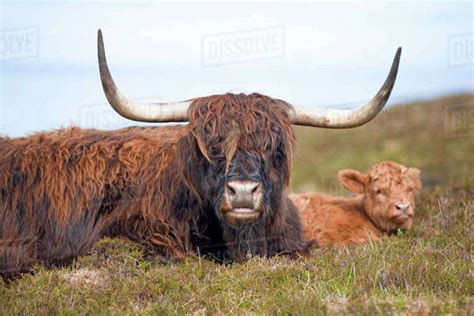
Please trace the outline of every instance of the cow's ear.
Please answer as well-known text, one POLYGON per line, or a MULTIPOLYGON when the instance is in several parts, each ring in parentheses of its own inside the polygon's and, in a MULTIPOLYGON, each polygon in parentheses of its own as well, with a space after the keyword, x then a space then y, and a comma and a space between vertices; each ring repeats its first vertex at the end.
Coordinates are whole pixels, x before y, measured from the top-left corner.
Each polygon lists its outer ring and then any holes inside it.
POLYGON ((411 180, 412 180, 415 192, 421 190, 422 186, 422 184, 420 178, 420 170, 416 168, 409 168, 408 171, 408 175, 411 180))
POLYGON ((348 190, 356 194, 360 194, 364 193, 366 185, 368 181, 368 176, 359 172, 355 170, 346 169, 338 172, 338 179, 341 184, 348 190))

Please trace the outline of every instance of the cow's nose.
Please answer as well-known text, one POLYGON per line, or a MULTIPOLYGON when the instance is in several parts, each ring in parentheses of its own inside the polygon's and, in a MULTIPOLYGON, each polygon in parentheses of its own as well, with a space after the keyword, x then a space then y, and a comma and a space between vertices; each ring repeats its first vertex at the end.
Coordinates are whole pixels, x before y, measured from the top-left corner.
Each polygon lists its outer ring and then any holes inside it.
POLYGON ((236 180, 227 182, 226 187, 226 191, 231 200, 233 208, 242 207, 249 208, 253 207, 258 197, 261 193, 261 187, 260 183, 253 181, 247 181, 236 180))
POLYGON ((403 213, 407 213, 410 208, 410 203, 399 203, 395 205, 396 209, 403 213))

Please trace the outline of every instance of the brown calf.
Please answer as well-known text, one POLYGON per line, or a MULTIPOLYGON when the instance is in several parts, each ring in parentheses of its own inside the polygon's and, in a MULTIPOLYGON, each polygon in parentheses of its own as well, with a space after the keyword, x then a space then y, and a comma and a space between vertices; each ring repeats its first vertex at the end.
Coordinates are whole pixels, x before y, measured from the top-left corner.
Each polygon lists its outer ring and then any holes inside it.
POLYGON ((304 233, 304 239, 316 241, 320 247, 334 246, 339 247, 355 244, 360 244, 377 240, 382 236, 396 232, 398 229, 407 230, 411 229, 414 212, 414 194, 421 189, 421 182, 419 178, 420 171, 415 168, 408 168, 395 162, 385 161, 370 167, 368 174, 363 174, 354 170, 341 170, 338 174, 339 181, 345 188, 358 195, 351 198, 347 198, 317 193, 291 194, 290 198, 299 209, 304 233))

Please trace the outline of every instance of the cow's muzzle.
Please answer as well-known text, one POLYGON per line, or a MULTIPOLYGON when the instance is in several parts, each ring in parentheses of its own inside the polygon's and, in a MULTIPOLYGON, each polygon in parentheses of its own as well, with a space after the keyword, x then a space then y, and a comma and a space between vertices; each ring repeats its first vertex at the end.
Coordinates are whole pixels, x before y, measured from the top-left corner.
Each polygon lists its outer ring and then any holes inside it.
POLYGON ((221 211, 223 216, 230 224, 239 226, 251 223, 259 219, 263 212, 261 206, 262 194, 262 187, 261 183, 249 180, 233 180, 226 183, 224 194, 224 202, 221 211))

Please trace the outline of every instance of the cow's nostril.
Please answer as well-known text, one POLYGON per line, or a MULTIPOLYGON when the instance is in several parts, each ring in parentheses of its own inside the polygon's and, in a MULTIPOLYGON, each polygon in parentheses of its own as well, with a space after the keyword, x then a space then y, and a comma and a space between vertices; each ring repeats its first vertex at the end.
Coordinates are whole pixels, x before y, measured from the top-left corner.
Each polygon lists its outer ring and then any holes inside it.
POLYGON ((258 182, 253 189, 252 187, 251 194, 254 195, 258 193, 260 188, 260 184, 258 182))
POLYGON ((228 183, 227 184, 227 190, 230 195, 234 196, 236 193, 235 189, 228 183))
POLYGON ((396 204, 395 206, 397 210, 404 212, 408 211, 409 207, 410 209, 410 204, 408 203, 406 204, 396 204))

